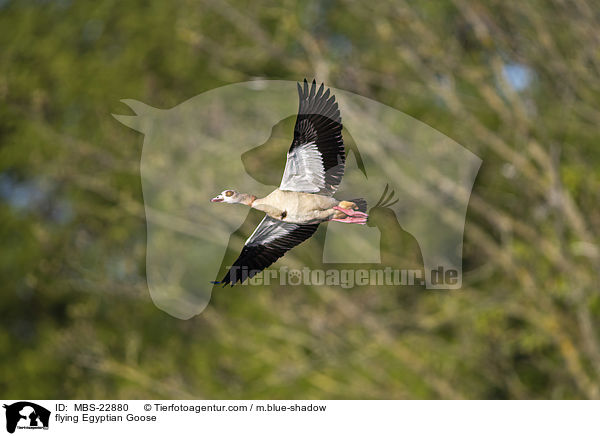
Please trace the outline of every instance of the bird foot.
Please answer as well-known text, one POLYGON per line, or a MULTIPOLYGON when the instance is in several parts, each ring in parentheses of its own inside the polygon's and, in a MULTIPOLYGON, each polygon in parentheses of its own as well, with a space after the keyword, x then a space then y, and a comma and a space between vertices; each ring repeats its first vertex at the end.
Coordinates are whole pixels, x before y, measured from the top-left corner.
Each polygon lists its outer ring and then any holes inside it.
POLYGON ((342 212, 350 217, 360 217, 367 218, 368 214, 366 213, 350 209, 345 209, 341 207, 337 206, 334 206, 333 209, 337 210, 341 212, 342 212))
POLYGON ((335 221, 345 223, 352 223, 361 224, 363 225, 367 223, 367 218, 365 217, 354 217, 348 216, 348 217, 341 219, 339 219, 335 218, 330 221, 335 221))

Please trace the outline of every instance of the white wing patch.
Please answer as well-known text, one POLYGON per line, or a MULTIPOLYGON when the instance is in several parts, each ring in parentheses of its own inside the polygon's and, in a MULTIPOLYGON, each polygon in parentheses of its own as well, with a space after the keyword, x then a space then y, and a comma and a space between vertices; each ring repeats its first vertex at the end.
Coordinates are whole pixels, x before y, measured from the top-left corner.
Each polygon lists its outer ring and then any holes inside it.
POLYGON ((325 172, 322 160, 322 156, 317 147, 314 141, 298 146, 288 153, 286 164, 280 188, 282 190, 315 193, 326 187, 325 178, 325 172))
POLYGON ((257 244, 260 245, 265 245, 279 238, 284 236, 294 230, 297 226, 296 224, 286 223, 273 219, 266 215, 245 243, 245 245, 257 244))

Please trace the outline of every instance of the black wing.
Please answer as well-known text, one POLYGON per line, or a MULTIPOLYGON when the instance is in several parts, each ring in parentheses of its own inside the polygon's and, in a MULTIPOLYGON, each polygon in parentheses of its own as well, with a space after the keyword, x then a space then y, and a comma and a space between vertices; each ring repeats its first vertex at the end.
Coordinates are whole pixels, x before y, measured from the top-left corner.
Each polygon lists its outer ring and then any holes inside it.
POLYGON ((247 278, 251 278, 255 275, 269 266, 291 249, 312 236, 317 229, 319 224, 296 224, 283 222, 266 216, 247 240, 240 255, 222 280, 214 283, 234 286, 239 280, 242 284, 247 278))
POLYGON ((287 160, 280 188, 284 190, 306 192, 331 196, 335 193, 343 177, 345 164, 345 151, 342 136, 342 128, 340 112, 334 96, 330 96, 329 88, 325 92, 323 83, 318 90, 314 79, 310 88, 305 78, 303 87, 298 83, 299 103, 299 109, 294 131, 294 138, 287 155, 287 160))

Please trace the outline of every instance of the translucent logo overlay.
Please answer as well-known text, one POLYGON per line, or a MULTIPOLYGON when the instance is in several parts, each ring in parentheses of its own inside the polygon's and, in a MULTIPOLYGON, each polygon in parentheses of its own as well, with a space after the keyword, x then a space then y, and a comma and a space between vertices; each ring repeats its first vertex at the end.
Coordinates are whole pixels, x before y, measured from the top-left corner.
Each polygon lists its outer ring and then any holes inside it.
MULTIPOLYGON (((235 259, 224 265, 227 249, 240 252, 244 242, 264 215, 241 205, 214 205, 209 199, 229 187, 262 198, 279 185, 285 164, 286 154, 293 137, 293 125, 298 108, 297 82, 260 80, 229 85, 203 93, 167 110, 157 109, 134 100, 123 100, 137 115, 113 115, 121 123, 144 134, 141 164, 141 176, 147 224, 147 281, 152 299, 159 308, 178 318, 187 319, 202 312, 209 302, 214 285, 209 282, 217 279, 235 259)), ((322 258, 305 267, 323 272, 310 275, 310 285, 318 287, 320 283, 347 288, 349 283, 373 286, 403 284, 402 279, 386 279, 386 268, 380 268, 383 280, 372 279, 372 265, 381 263, 380 243, 386 232, 403 231, 416 240, 422 257, 423 271, 417 278, 428 289, 459 289, 462 282, 462 245, 466 211, 473 184, 481 163, 476 155, 433 128, 399 111, 367 98, 331 87, 340 108, 347 157, 345 174, 336 196, 339 200, 365 197, 371 215, 376 208, 396 217, 397 226, 388 227, 335 223, 321 224, 326 228, 322 258), (337 278, 327 284, 328 264, 336 264, 337 278), (349 269, 369 271, 367 280, 362 273, 346 273, 349 269), (356 268, 355 264, 371 264, 366 268, 356 268)), ((293 250, 271 267, 283 267, 293 250)), ((395 271, 407 270, 406 265, 395 265, 395 271)))

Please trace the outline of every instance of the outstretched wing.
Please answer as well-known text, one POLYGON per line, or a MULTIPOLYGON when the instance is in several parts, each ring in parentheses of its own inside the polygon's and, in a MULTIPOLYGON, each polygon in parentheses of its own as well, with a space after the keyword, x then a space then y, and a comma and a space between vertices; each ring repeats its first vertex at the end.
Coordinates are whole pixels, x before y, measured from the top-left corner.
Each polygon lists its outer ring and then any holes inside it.
POLYGON ((286 164, 280 188, 283 190, 305 192, 331 196, 336 192, 344 173, 345 159, 345 151, 342 136, 342 128, 340 112, 334 96, 330 96, 330 90, 323 91, 325 87, 322 83, 318 90, 314 79, 310 88, 305 78, 303 87, 298 83, 299 103, 299 108, 294 131, 294 139, 288 152, 286 164))
POLYGON ((251 278, 258 273, 269 266, 291 249, 312 236, 315 232, 319 224, 296 224, 283 222, 266 216, 246 242, 239 257, 234 263, 223 279, 215 284, 236 284, 239 280, 242 284, 247 278, 251 278))

